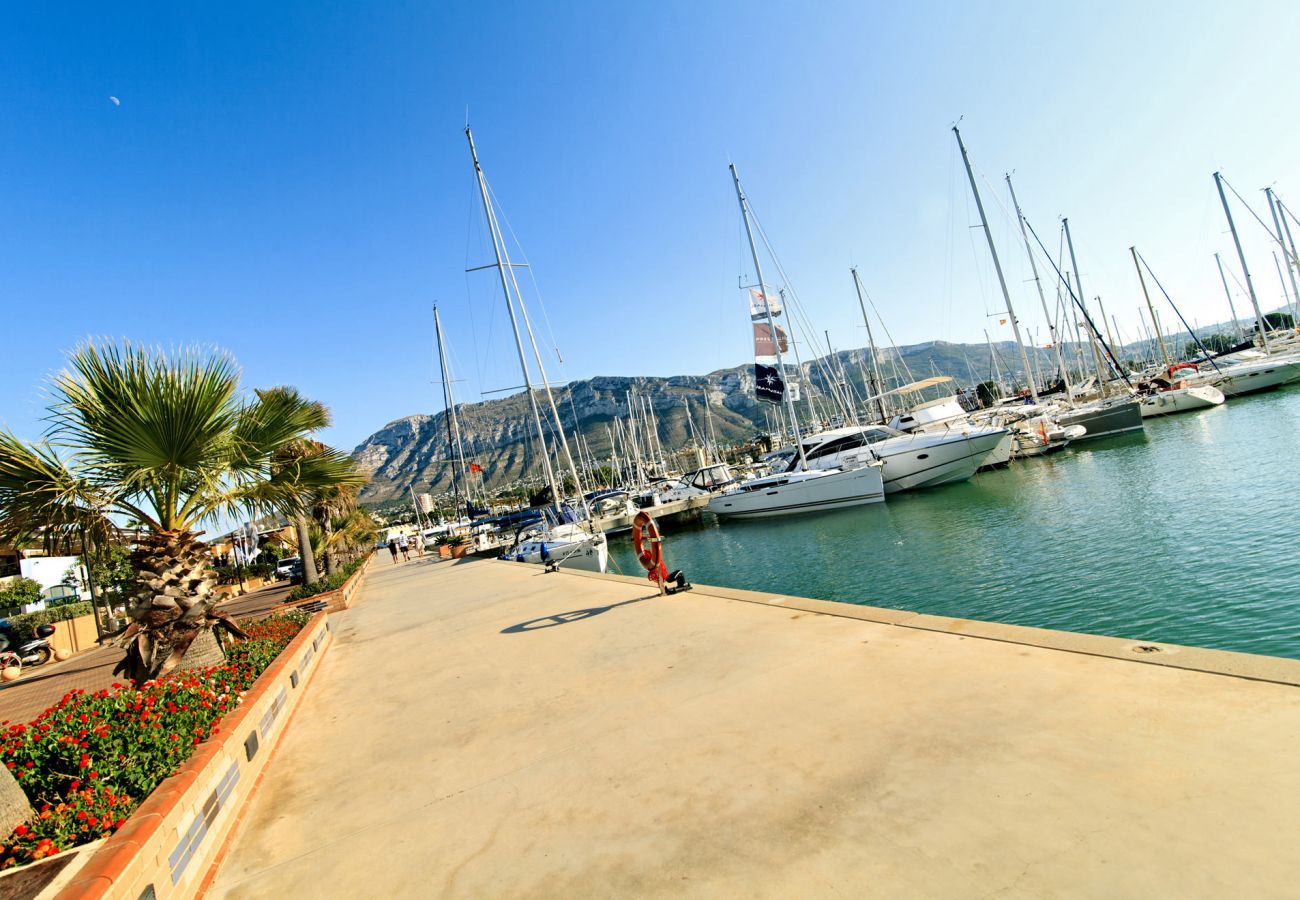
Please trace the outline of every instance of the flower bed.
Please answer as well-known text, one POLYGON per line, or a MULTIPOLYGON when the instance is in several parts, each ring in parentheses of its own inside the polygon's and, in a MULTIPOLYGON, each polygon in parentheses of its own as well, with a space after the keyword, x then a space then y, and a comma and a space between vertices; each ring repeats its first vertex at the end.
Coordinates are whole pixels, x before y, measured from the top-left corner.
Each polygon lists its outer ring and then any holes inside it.
POLYGON ((31 723, 10 725, 0 736, 0 758, 18 780, 38 814, 32 821, 17 828, 0 849, 0 870, 42 859, 71 847, 110 835, 156 787, 190 757, 196 745, 217 733, 219 720, 239 703, 241 696, 309 621, 305 614, 289 612, 242 626, 251 638, 227 648, 227 663, 206 670, 178 672, 158 680, 91 693, 74 690, 31 723))

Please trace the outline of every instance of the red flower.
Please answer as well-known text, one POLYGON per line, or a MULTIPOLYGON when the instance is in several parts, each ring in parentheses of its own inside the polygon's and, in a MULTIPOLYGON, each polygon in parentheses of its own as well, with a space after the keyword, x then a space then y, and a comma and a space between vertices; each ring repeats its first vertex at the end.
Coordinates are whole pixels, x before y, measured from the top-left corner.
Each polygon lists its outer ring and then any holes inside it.
POLYGON ((29 830, 25 824, 21 824, 16 826, 14 830, 14 834, 20 837, 25 836, 29 830))

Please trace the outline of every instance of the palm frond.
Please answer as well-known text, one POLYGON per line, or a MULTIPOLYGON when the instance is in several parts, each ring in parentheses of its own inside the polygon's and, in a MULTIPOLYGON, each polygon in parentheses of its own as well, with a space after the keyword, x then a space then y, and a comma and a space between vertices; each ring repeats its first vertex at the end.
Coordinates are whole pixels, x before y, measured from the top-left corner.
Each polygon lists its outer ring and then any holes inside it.
POLYGON ((88 344, 73 352, 67 370, 55 379, 49 440, 55 445, 72 448, 89 481, 118 486, 124 494, 146 499, 163 528, 175 527, 178 509, 186 497, 209 486, 227 470, 234 452, 230 436, 243 408, 238 395, 238 370, 233 360, 224 353, 190 348, 168 356, 161 351, 140 347, 88 344))
POLYGON ((95 540, 107 540, 117 531, 105 511, 114 508, 113 499, 79 476, 45 443, 28 444, 6 431, 0 431, 0 537, 14 542, 40 537, 50 551, 64 549, 80 540, 83 529, 95 540))

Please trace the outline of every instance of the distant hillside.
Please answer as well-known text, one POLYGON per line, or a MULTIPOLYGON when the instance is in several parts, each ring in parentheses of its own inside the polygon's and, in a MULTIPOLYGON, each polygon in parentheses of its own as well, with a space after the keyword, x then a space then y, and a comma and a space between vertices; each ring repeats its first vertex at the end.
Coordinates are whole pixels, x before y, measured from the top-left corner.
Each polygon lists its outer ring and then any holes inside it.
MULTIPOLYGON (((594 458, 608 458, 610 445, 605 428, 615 417, 627 417, 627 392, 648 398, 659 422, 659 440, 666 450, 684 445, 688 439, 687 404, 697 431, 705 429, 704 401, 707 396, 715 434, 722 444, 747 440, 766 425, 765 416, 773 407, 755 402, 752 364, 702 374, 663 378, 603 376, 573 382, 553 390, 567 435, 581 432, 594 458)), ((450 450, 444 413, 410 415, 389 423, 358 446, 353 455, 372 478, 361 499, 371 504, 404 498, 410 489, 438 493, 451 489, 450 450)), ((488 486, 504 486, 533 471, 532 428, 526 396, 522 393, 505 398, 456 405, 468 457, 483 467, 488 486)), ((964 386, 991 377, 992 365, 988 345, 954 344, 936 341, 881 352, 881 364, 889 387, 939 374, 952 376, 964 386)), ((867 350, 851 350, 804 365, 811 370, 811 387, 803 385, 805 409, 809 392, 818 408, 830 410, 827 392, 828 371, 841 372, 859 401, 866 396, 863 373, 867 350)), ((1014 343, 995 344, 999 370, 1020 380, 1022 366, 1014 343)), ((1036 363, 1046 373, 1054 363, 1051 350, 1036 350, 1036 363)))

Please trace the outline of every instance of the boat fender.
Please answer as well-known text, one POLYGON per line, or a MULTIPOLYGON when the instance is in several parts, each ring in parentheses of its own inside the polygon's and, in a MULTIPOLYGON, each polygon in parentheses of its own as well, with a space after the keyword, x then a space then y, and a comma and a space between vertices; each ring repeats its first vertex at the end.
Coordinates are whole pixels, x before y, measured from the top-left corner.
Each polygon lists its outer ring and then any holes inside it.
POLYGON ((635 553, 639 562, 647 570, 649 580, 657 584, 662 584, 668 580, 669 574, 663 561, 662 538, 655 522, 645 511, 639 511, 633 520, 632 527, 632 537, 635 553))

